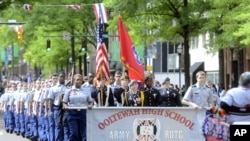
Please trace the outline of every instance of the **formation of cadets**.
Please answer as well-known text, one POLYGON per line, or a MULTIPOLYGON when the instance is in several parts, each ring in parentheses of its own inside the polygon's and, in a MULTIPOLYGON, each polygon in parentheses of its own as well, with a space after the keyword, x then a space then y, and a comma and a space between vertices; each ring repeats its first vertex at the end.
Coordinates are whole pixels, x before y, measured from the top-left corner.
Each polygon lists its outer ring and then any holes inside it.
POLYGON ((160 107, 182 107, 181 96, 177 90, 171 87, 170 81, 169 77, 165 79, 161 86, 155 85, 154 75, 149 75, 145 77, 143 86, 135 80, 129 80, 128 75, 123 75, 120 71, 116 71, 113 77, 112 77, 107 81, 102 78, 96 78, 92 72, 88 74, 87 78, 77 74, 73 77, 73 82, 65 80, 65 73, 63 72, 53 74, 49 79, 41 80, 37 80, 32 83, 21 82, 8 84, 5 88, 5 92, 1 97, 0 106, 0 110, 3 111, 6 132, 22 136, 31 140, 48 141, 86 141, 86 110, 82 109, 71 109, 68 107, 86 107, 90 109, 93 107, 107 106, 117 106, 115 107, 126 106, 130 107, 139 106, 143 106, 147 107, 151 106, 160 107))

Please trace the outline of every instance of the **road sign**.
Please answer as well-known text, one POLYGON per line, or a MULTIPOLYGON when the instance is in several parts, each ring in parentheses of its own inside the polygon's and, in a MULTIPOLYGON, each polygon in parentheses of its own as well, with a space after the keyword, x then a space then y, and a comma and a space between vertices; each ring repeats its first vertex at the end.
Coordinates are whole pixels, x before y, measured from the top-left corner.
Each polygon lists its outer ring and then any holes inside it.
POLYGON ((63 40, 69 40, 71 36, 70 33, 64 33, 63 36, 63 40))

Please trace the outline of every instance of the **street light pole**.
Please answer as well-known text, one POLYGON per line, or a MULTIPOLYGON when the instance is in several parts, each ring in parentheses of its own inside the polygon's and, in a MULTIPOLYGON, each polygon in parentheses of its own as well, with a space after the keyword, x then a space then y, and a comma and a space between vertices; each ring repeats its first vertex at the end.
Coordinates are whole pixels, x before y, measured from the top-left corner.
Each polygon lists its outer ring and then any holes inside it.
POLYGON ((234 45, 230 45, 231 57, 231 88, 235 87, 234 86, 234 69, 233 58, 233 54, 235 46, 234 45))
POLYGON ((179 88, 181 88, 181 56, 183 52, 182 44, 180 44, 177 49, 177 51, 179 58, 179 88))

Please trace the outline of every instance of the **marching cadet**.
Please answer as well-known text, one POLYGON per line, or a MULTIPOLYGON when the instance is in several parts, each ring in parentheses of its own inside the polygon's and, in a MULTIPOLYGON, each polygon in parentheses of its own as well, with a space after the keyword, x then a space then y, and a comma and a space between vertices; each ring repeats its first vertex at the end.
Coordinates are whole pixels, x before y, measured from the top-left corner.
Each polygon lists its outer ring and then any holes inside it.
POLYGON ((16 90, 16 85, 15 83, 11 83, 11 88, 9 92, 6 96, 7 96, 7 110, 6 108, 7 112, 6 110, 7 114, 7 132, 12 133, 13 133, 15 125, 14 110, 14 93, 16 90))
POLYGON ((31 129, 32 129, 31 132, 32 133, 30 138, 32 139, 30 140, 37 140, 39 136, 38 131, 38 114, 39 102, 39 98, 42 93, 41 87, 41 83, 43 83, 39 80, 36 80, 35 82, 36 88, 34 92, 33 100, 33 104, 32 113, 30 121, 31 129))
POLYGON ((181 107, 182 105, 180 98, 180 94, 174 89, 170 86, 170 79, 168 78, 167 77, 163 83, 163 87, 160 90, 161 97, 160 104, 161 107, 181 107))
POLYGON ((45 104, 46 102, 45 106, 47 106, 47 110, 45 112, 45 116, 47 112, 48 115, 48 121, 49 133, 49 137, 48 141, 55 141, 55 124, 53 110, 54 112, 53 107, 53 101, 50 100, 49 95, 49 94, 52 89, 52 88, 56 86, 58 82, 58 74, 56 73, 54 73, 51 78, 51 80, 52 78, 51 83, 48 89, 48 90, 45 95, 46 99, 45 97, 45 104))
POLYGON ((6 93, 7 87, 6 87, 3 94, 0 96, 0 112, 3 112, 4 110, 4 101, 6 93))
POLYGON ((29 91, 28 87, 32 87, 32 85, 29 85, 26 83, 23 84, 22 95, 23 95, 21 100, 20 102, 21 108, 23 105, 23 116, 24 120, 25 121, 21 120, 21 131, 22 136, 25 136, 26 138, 30 138, 32 134, 31 135, 30 119, 31 114, 32 110, 31 111, 32 107, 32 96, 29 91), (24 132, 22 129, 22 128, 24 128, 24 132))
POLYGON ((69 127, 70 132, 69 137, 69 141, 85 141, 87 140, 86 127, 87 126, 86 119, 86 109, 68 109, 68 107, 85 107, 92 108, 93 106, 93 101, 91 97, 91 93, 89 88, 85 87, 81 87, 81 86, 83 79, 82 75, 78 74, 76 74, 75 76, 74 74, 73 87, 66 92, 64 97, 63 98, 63 107, 66 111, 67 109, 67 119, 69 127))
MULTIPOLYGON (((211 89, 205 85, 206 76, 204 71, 200 71, 196 73, 196 77, 197 83, 189 87, 184 96, 182 102, 183 104, 196 108, 208 108, 213 105, 214 100, 213 99, 213 93, 211 89)), ((207 115, 211 114, 209 110, 207 110, 207 115)))
POLYGON ((121 82, 121 87, 115 88, 114 91, 114 96, 116 97, 117 101, 120 105, 120 102, 122 107, 124 104, 125 98, 127 94, 127 93, 129 90, 129 85, 128 87, 129 80, 128 76, 123 76, 120 78, 121 82))
POLYGON ((47 141, 48 139, 46 135, 45 122, 45 113, 44 115, 45 108, 45 104, 44 106, 45 102, 44 98, 46 87, 46 82, 42 80, 41 83, 41 87, 40 85, 41 89, 40 87, 41 92, 38 99, 38 136, 40 141, 47 141))
POLYGON ((4 116, 3 114, 4 119, 5 127, 6 132, 9 132, 8 128, 7 124, 8 126, 7 121, 8 123, 7 118, 7 96, 9 92, 9 87, 8 85, 5 89, 5 91, 3 95, 1 96, 2 102, 2 109, 4 116))
POLYGON ((14 102, 14 106, 15 104, 14 109, 15 125, 14 132, 17 134, 15 135, 20 135, 20 113, 19 115, 20 111, 20 106, 19 104, 22 97, 21 92, 22 88, 22 84, 20 83, 17 84, 17 89, 14 93, 14 100, 15 98, 14 102))
POLYGON ((94 74, 92 73, 88 73, 87 82, 86 80, 82 86, 86 87, 87 86, 94 86, 94 74))
POLYGON ((49 93, 48 98, 50 100, 49 104, 50 110, 53 114, 55 126, 55 141, 62 141, 64 137, 63 132, 64 129, 62 124, 60 123, 61 121, 58 115, 60 111, 62 108, 60 107, 61 103, 60 99, 65 92, 67 88, 65 85, 65 74, 64 72, 60 72, 59 75, 58 84, 54 86, 51 88, 49 93), (53 108, 53 112, 52 110, 53 108))
POLYGON ((159 106, 160 104, 161 96, 159 90, 157 90, 157 89, 153 87, 153 78, 149 76, 145 78, 145 84, 147 86, 143 88, 144 96, 145 94, 144 106, 159 106))
POLYGON ((92 73, 88 73, 88 75, 87 79, 81 87, 86 88, 88 88, 90 90, 91 94, 96 95, 97 91, 96 86, 94 84, 94 74, 92 73))
POLYGON ((97 107, 99 107, 106 106, 104 107, 112 106, 116 106, 115 103, 114 98, 114 94, 113 96, 112 90, 108 84, 105 83, 107 82, 105 78, 100 77, 98 78, 97 79, 97 88, 96 86, 97 91, 95 93, 91 93, 91 97, 94 99, 97 104, 97 107))
POLYGON ((20 125, 20 127, 15 127, 17 128, 17 132, 21 134, 23 138, 25 135, 25 124, 24 109, 24 97, 26 96, 25 93, 27 89, 27 84, 24 82, 22 82, 20 90, 18 95, 17 102, 17 109, 16 109, 18 113, 18 122, 20 125))
MULTIPOLYGON (((48 114, 49 112, 48 103, 48 99, 47 99, 49 92, 49 90, 52 84, 52 80, 54 79, 51 78, 46 80, 45 81, 44 92, 42 97, 41 98, 41 103, 43 103, 44 107, 44 132, 48 141, 50 141, 50 134, 49 129, 50 131, 49 122, 49 118, 48 114)), ((57 80, 55 83, 56 85, 57 80)))
POLYGON ((129 84, 129 90, 126 94, 125 97, 124 106, 130 106, 135 107, 140 106, 144 106, 144 101, 145 97, 143 91, 140 91, 138 85, 138 81, 134 80, 131 80, 129 84))
POLYGON ((24 99, 23 98, 24 107, 25 111, 24 109, 25 123, 25 137, 29 139, 32 137, 32 129, 33 129, 31 124, 32 110, 33 106, 32 108, 33 101, 34 91, 35 90, 32 88, 36 86, 32 83, 28 83, 26 93, 25 91, 25 96, 23 97, 24 99))
POLYGON ((212 89, 213 95, 213 102, 214 100, 213 104, 214 106, 218 106, 220 103, 220 99, 215 86, 214 85, 211 81, 207 81, 206 83, 208 87, 212 89))
POLYGON ((117 89, 120 89, 121 87, 121 78, 122 74, 121 72, 117 70, 115 73, 114 78, 115 76, 113 84, 111 81, 110 83, 110 87, 112 91, 112 92, 114 95, 113 94, 114 102, 115 106, 119 107, 122 106, 121 99, 121 95, 119 95, 123 93, 117 94, 119 93, 115 93, 117 89))

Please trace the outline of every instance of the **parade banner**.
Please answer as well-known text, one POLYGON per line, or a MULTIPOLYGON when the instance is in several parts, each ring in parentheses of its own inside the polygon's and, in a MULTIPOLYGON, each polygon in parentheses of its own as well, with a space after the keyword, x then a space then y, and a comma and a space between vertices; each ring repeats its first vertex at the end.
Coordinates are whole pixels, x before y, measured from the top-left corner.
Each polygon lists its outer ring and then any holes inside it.
POLYGON ((140 107, 136 108, 132 107, 122 107, 116 108, 105 107, 101 108, 94 108, 90 110, 87 110, 87 141, 205 141, 202 131, 202 125, 204 121, 205 117, 205 109, 197 109, 186 107, 160 108, 156 107, 152 108, 140 107))

